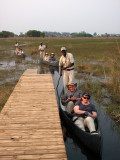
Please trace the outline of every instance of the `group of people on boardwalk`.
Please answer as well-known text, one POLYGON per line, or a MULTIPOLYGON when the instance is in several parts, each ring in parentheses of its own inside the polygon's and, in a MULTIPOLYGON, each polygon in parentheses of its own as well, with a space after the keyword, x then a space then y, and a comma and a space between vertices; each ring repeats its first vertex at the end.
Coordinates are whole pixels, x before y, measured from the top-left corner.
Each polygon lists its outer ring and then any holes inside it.
POLYGON ((60 75, 61 77, 63 73, 63 80, 64 88, 65 92, 61 99, 62 103, 66 108, 67 113, 69 114, 73 113, 73 119, 74 123, 84 131, 86 131, 85 130, 86 125, 91 133, 92 134, 99 134, 96 132, 94 120, 97 118, 97 111, 95 107, 90 101, 90 94, 87 92, 83 92, 77 88, 77 83, 74 83, 74 59, 72 54, 67 52, 67 48, 63 47, 61 49, 62 56, 61 56, 59 61, 60 71, 60 75))

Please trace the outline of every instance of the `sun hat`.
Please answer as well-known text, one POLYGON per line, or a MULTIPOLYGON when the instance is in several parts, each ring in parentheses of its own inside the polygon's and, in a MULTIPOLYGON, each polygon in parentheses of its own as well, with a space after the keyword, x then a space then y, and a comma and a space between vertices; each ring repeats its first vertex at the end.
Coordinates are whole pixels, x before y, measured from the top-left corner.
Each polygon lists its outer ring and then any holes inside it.
POLYGON ((69 82, 66 86, 68 89, 69 85, 77 86, 77 83, 71 82, 69 82))
POLYGON ((48 53, 45 54, 48 55, 48 53))
POLYGON ((61 51, 64 51, 62 50, 66 51, 66 48, 65 47, 61 47, 61 51))

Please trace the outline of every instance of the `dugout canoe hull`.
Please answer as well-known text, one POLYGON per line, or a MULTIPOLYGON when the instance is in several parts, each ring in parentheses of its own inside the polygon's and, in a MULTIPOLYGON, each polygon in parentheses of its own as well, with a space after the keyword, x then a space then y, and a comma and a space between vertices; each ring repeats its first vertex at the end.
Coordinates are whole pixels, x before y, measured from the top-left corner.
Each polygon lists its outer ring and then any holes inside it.
POLYGON ((43 64, 49 65, 50 66, 59 67, 59 61, 51 62, 50 62, 40 59, 40 63, 43 64))
POLYGON ((61 97, 60 100, 60 113, 63 119, 67 125, 67 127, 68 125, 71 131, 76 137, 79 141, 83 143, 88 149, 96 154, 101 156, 102 146, 102 140, 101 133, 99 128, 98 119, 96 119, 97 126, 97 130, 98 134, 93 135, 89 132, 84 131, 79 128, 72 120, 71 117, 69 117, 65 109, 65 105, 64 107, 61 102, 61 97))

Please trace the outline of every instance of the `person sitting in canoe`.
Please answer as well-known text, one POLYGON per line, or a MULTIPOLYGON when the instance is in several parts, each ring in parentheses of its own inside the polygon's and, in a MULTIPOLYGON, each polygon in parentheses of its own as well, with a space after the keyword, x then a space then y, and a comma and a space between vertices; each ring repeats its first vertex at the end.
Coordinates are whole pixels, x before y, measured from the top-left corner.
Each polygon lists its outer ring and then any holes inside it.
POLYGON ((82 91, 77 89, 77 83, 69 82, 71 83, 67 83, 69 84, 65 86, 68 88, 68 89, 64 95, 63 94, 61 101, 62 99, 62 104, 65 105, 66 105, 66 110, 69 114, 73 112, 74 104, 75 106, 76 101, 80 101, 82 96, 82 91))
POLYGON ((45 56, 44 60, 49 62, 49 56, 47 52, 45 55, 45 56))
POLYGON ((56 61, 55 54, 53 53, 50 54, 49 62, 55 62, 56 61))
POLYGON ((19 48, 18 49, 18 53, 17 51, 16 55, 20 55, 24 54, 23 50, 19 48))
POLYGON ((95 127, 94 119, 97 118, 97 111, 94 105, 89 101, 90 99, 90 94, 88 92, 84 92, 82 95, 81 101, 76 102, 75 107, 74 105, 74 110, 75 116, 73 118, 74 123, 84 131, 85 131, 85 127, 86 125, 91 133, 95 133, 95 134, 97 133, 95 127))
POLYGON ((20 55, 24 54, 23 50, 21 48, 20 51, 20 55))

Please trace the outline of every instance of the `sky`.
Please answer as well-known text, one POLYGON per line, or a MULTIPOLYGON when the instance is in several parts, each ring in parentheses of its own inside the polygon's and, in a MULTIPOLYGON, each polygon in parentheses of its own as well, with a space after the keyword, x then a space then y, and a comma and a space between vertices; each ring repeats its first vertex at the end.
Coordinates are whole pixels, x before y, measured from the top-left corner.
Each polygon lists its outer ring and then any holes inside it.
POLYGON ((92 34, 96 32, 98 34, 110 33, 115 34, 120 34, 120 0, 0 0, 0 32, 4 30, 5 31, 9 31, 19 35, 21 31, 23 34, 30 30, 37 30, 43 32, 43 31, 60 32, 79 32, 77 33, 84 31, 88 33, 92 34))

